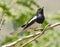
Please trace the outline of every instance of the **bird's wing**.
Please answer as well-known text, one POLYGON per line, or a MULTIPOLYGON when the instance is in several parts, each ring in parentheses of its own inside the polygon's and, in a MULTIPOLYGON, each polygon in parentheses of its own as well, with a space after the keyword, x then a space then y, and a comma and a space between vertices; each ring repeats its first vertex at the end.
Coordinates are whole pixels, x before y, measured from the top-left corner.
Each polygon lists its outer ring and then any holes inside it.
POLYGON ((27 23, 27 24, 20 26, 26 28, 33 24, 35 22, 37 18, 37 16, 33 16, 27 23))
POLYGON ((30 23, 38 18, 36 17, 38 16, 34 16, 27 22, 30 23))

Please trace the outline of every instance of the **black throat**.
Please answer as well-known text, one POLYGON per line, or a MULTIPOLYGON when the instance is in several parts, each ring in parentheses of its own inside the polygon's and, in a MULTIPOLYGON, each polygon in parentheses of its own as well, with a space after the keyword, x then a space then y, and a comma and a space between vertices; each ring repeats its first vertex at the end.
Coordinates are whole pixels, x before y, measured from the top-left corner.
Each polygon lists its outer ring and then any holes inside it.
POLYGON ((43 23, 45 18, 44 17, 43 8, 39 9, 38 8, 37 14, 36 12, 37 18, 36 22, 39 23, 43 24, 41 23, 43 23))

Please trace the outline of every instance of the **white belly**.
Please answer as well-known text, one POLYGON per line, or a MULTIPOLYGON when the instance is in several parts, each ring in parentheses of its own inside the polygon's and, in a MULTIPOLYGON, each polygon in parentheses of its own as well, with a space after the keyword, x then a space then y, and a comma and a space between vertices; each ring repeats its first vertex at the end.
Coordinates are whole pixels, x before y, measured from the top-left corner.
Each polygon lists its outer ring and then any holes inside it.
POLYGON ((34 23, 29 27, 27 28, 32 29, 33 29, 33 30, 39 27, 40 25, 40 24, 36 22, 34 23))

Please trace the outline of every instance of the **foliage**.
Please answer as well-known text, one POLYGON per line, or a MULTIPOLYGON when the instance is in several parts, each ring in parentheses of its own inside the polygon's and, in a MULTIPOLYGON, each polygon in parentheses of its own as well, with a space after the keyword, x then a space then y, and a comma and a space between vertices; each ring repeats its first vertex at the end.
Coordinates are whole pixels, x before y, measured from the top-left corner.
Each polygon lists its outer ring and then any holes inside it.
MULTIPOLYGON (((10 9, 6 3, 0 3, 0 8, 4 9, 3 10, 3 12, 2 13, 7 15, 7 17, 9 20, 10 17, 13 22, 13 26, 14 30, 16 30, 22 25, 26 23, 35 13, 35 11, 33 7, 32 9, 32 5, 35 5, 38 9, 40 6, 35 2, 33 1, 35 0, 18 0, 14 3, 17 3, 13 5, 15 5, 20 6, 19 11, 17 7, 17 10, 15 9, 17 11, 18 10, 17 14, 15 16, 15 12, 14 15, 11 11, 11 7, 10 9), (18 14, 18 12, 19 12, 19 13, 18 14)), ((27 45, 26 47, 60 47, 59 43, 60 45, 60 43, 58 39, 59 39, 60 33, 58 32, 54 32, 54 29, 53 29, 46 31, 46 33, 35 41, 27 45)), ((11 37, 5 37, 5 38, 2 42, 2 44, 8 43, 16 40, 17 38, 18 40, 18 36, 15 36, 11 37)), ((52 17, 51 19, 53 20, 57 20, 60 21, 60 13, 55 13, 52 17)), ((41 28, 43 28, 48 24, 48 20, 51 20, 49 18, 47 19, 45 19, 44 23, 43 23, 41 28)), ((19 43, 14 46, 14 47, 18 47, 23 44, 23 43, 27 41, 28 40, 21 42, 21 44, 19 43)), ((31 34, 31 32, 27 31, 25 31, 24 34, 25 36, 31 34)), ((14 0, 14 1, 15 1, 16 0, 14 0)), ((45 18, 46 18, 46 17, 45 16, 45 18)), ((5 21, 6 21, 6 20, 5 19, 5 21)), ((32 32, 33 32, 33 31, 32 30, 32 32)), ((8 21, 8 20, 7 20, 7 21, 8 21)))

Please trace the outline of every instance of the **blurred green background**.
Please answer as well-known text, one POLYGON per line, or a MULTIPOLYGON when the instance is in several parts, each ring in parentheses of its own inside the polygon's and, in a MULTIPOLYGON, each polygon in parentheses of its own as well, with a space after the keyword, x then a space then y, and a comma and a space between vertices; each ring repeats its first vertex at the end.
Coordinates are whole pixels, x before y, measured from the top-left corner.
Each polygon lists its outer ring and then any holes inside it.
MULTIPOLYGON (((45 20, 41 27, 39 28, 43 28, 49 23, 50 24, 58 22, 60 22, 60 1, 58 0, 0 0, 0 22, 1 24, 1 19, 3 16, 3 22, 2 27, 0 31, 0 46, 10 42, 14 41, 18 39, 18 36, 16 35, 12 35, 11 37, 10 33, 17 30, 19 27, 20 29, 20 26, 24 24, 36 13, 37 9, 43 6, 44 6, 44 12, 45 20)), ((60 27, 59 26, 54 28, 53 28, 45 32, 45 34, 43 35, 35 41, 34 41, 26 46, 27 47, 60 47, 60 27)), ((23 33, 24 36, 26 36, 32 33, 36 33, 36 31, 31 31, 31 32, 28 30, 24 31, 26 32, 19 33, 19 34, 21 37, 23 33)), ((18 47, 23 44, 23 43, 27 41, 26 39, 25 41, 21 41, 23 42, 17 44, 14 46, 12 47, 18 47)))

